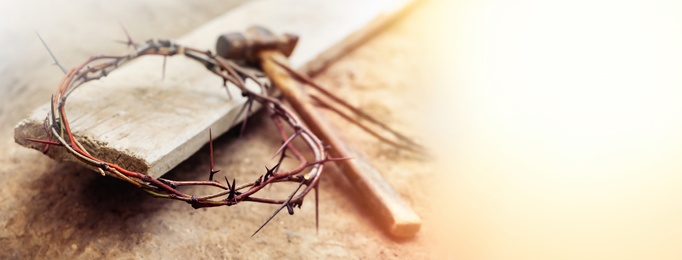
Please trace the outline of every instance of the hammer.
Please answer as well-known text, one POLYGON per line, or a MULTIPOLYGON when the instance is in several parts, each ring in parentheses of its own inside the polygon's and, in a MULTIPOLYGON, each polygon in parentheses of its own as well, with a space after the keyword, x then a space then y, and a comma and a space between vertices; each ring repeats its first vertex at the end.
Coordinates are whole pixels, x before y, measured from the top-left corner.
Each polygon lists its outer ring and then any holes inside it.
POLYGON ((414 236, 421 226, 421 219, 401 198, 376 169, 371 166, 361 155, 347 146, 318 112, 302 89, 300 82, 294 79, 288 71, 292 71, 287 59, 293 51, 298 41, 298 36, 291 34, 276 35, 261 26, 254 26, 247 29, 245 33, 234 32, 221 35, 217 41, 216 50, 219 56, 227 59, 242 60, 255 64, 260 64, 262 69, 306 124, 323 142, 331 147, 330 154, 335 157, 352 159, 335 161, 344 175, 365 202, 367 208, 373 211, 380 223, 387 231, 391 235, 398 238, 406 238, 414 236))

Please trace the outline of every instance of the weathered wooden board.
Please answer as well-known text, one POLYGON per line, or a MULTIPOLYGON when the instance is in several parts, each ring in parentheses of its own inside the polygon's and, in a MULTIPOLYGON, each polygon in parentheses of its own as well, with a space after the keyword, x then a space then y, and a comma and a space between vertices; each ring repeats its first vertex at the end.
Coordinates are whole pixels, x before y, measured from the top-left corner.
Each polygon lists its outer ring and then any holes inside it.
MULTIPOLYGON (((115 71, 105 79, 84 86, 70 96, 67 111, 74 133, 91 153, 104 160, 116 163, 132 170, 159 177, 200 149, 208 140, 208 128, 215 134, 221 134, 227 131, 244 101, 235 89, 231 89, 234 99, 230 100, 226 94, 220 79, 212 75, 200 65, 183 57, 168 58, 165 80, 161 78, 162 59, 158 57, 143 57, 115 71)), ((213 49, 217 37, 224 32, 241 31, 253 24, 263 25, 276 33, 289 32, 298 34, 301 39, 291 58, 291 64, 307 73, 314 73, 374 33, 417 0, 362 0, 340 1, 298 0, 259 0, 246 3, 200 27, 177 40, 181 44, 206 49, 213 49)), ((25 138, 46 138, 42 125, 50 105, 44 104, 15 127, 15 141, 24 146, 42 150, 42 145, 26 141, 25 138)), ((54 148, 47 154, 54 159, 70 159, 62 148, 54 148)))

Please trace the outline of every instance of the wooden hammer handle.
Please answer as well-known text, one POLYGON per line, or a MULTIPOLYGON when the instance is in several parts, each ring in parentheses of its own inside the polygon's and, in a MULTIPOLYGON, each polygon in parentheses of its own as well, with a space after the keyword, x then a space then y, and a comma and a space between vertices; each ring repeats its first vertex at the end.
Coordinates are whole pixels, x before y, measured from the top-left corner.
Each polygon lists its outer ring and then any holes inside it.
POLYGON ((289 64, 285 56, 274 50, 264 50, 259 53, 262 68, 282 93, 306 124, 322 141, 331 146, 330 154, 335 157, 349 157, 353 159, 336 161, 340 168, 346 177, 366 203, 367 208, 374 211, 381 223, 392 236, 403 238, 414 236, 421 226, 421 219, 401 198, 383 178, 379 172, 375 169, 358 153, 349 148, 333 130, 308 99, 307 95, 303 92, 301 84, 292 77, 288 72, 275 62, 275 60, 281 64, 289 64))

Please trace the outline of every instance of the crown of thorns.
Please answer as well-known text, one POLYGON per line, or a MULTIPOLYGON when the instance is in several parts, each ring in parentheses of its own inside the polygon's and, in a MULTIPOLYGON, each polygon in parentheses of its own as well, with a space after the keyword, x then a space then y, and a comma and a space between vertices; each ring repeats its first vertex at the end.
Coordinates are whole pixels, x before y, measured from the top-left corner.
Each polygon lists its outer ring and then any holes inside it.
POLYGON ((272 215, 256 232, 271 220, 278 213, 286 207, 290 215, 294 213, 294 207, 300 207, 305 197, 311 190, 315 190, 316 198, 316 223, 318 218, 317 201, 317 187, 325 162, 344 158, 329 158, 321 141, 309 130, 305 127, 294 113, 277 99, 269 96, 268 86, 259 81, 255 72, 244 68, 232 61, 220 57, 208 51, 204 51, 165 40, 149 40, 141 44, 136 44, 129 38, 128 44, 135 47, 129 54, 117 56, 105 55, 93 56, 78 66, 68 71, 51 98, 51 107, 43 125, 49 136, 49 140, 29 140, 45 144, 44 153, 52 145, 64 147, 75 158, 99 171, 103 175, 110 175, 136 186, 153 196, 184 201, 196 208, 222 206, 232 206, 244 201, 281 205, 272 215), (214 167, 212 135, 209 135, 210 165, 208 180, 178 181, 162 178, 157 179, 145 174, 126 169, 120 165, 97 158, 87 151, 74 136, 68 120, 65 108, 69 95, 84 83, 102 78, 131 60, 148 55, 167 56, 182 55, 200 63, 216 75, 223 79, 226 87, 228 82, 233 83, 247 99, 239 114, 244 112, 245 107, 251 108, 252 102, 258 102, 267 110, 281 137, 282 144, 274 155, 280 158, 273 168, 266 168, 265 172, 250 182, 237 183, 234 178, 231 182, 225 177, 225 183, 213 178, 218 171, 214 167), (264 188, 278 183, 298 183, 297 188, 284 199, 273 199, 258 197, 256 193, 264 188), (215 193, 201 196, 188 194, 177 188, 183 186, 211 186, 219 189, 215 193), (294 169, 284 170, 280 167, 286 155, 292 155, 299 163, 294 169), (312 155, 312 160, 307 159, 301 151, 291 143, 297 139, 301 139, 312 155), (249 89, 244 85, 248 78, 259 84, 258 90, 249 89), (292 134, 287 133, 286 128, 293 130, 292 134))

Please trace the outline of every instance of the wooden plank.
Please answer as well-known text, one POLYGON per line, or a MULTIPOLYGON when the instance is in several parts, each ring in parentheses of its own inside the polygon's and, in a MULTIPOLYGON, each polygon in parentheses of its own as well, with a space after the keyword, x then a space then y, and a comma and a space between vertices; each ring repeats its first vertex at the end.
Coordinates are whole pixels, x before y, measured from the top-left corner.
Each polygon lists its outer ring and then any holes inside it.
MULTIPOLYGON (((128 64, 100 81, 89 83, 73 93, 66 108, 74 133, 89 151, 101 159, 119 164, 129 169, 157 177, 162 175, 193 154, 207 142, 209 127, 216 134, 222 134, 228 130, 244 100, 232 87, 233 99, 228 98, 222 85, 222 80, 206 71, 203 67, 183 57, 168 58, 165 79, 161 79, 162 58, 158 57, 143 57, 128 64)), ((308 73, 317 71, 374 33, 416 0, 327 1, 305 0, 260 0, 246 3, 196 29, 176 41, 182 44, 203 49, 213 49, 218 35, 230 31, 242 31, 250 25, 259 24, 271 29, 276 33, 289 32, 298 34, 301 39, 291 58, 292 65, 308 73)), ((47 138, 42 125, 50 105, 44 104, 15 127, 15 141, 24 146, 41 150, 43 145, 26 141, 25 138, 47 138)), ((47 155, 60 160, 70 160, 63 149, 54 147, 47 155)))

